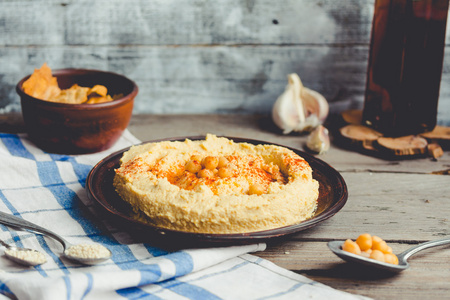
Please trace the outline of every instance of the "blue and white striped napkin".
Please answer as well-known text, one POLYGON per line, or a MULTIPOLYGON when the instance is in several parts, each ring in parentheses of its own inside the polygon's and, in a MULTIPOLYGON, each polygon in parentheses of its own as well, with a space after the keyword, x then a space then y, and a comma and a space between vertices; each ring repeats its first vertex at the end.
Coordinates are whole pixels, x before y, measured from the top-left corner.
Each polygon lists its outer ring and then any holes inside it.
POLYGON ((102 219, 97 213, 97 208, 88 198, 84 189, 86 177, 93 166, 108 154, 140 142, 126 131, 114 147, 106 151, 94 154, 73 156, 48 154, 36 147, 23 135, 0 133, 0 210, 23 218, 56 232, 75 244, 97 242, 112 250, 113 258, 97 266, 78 265, 61 257, 62 246, 55 240, 25 231, 16 231, 0 224, 0 239, 8 243, 38 250, 47 255, 47 263, 39 266, 28 268, 16 264, 0 256, 0 299, 44 299, 48 300, 75 299, 284 299, 312 298, 317 299, 362 299, 363 297, 342 292, 313 281, 248 253, 265 250, 265 244, 200 249, 187 249, 182 251, 168 252, 148 244, 138 243, 126 232, 102 219))

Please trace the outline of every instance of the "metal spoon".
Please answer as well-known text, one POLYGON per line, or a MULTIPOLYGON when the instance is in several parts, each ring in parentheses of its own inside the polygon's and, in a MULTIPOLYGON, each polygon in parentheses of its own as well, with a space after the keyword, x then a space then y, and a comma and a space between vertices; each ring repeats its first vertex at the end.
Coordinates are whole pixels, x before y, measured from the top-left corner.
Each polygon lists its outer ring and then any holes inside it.
POLYGON ((71 260, 79 262, 83 264, 92 265, 97 264, 109 259, 112 255, 111 251, 104 247, 100 245, 92 245, 102 247, 104 253, 101 257, 97 256, 78 255, 74 249, 85 246, 93 246, 91 245, 73 245, 68 242, 63 238, 55 233, 47 229, 35 224, 10 214, 0 212, 0 224, 13 227, 17 227, 41 234, 46 235, 60 242, 64 249, 63 255, 67 258, 71 260))
POLYGON ((35 266, 43 264, 47 261, 44 255, 39 251, 27 248, 21 248, 14 246, 8 244, 1 240, 0 239, 0 244, 7 248, 5 252, 5 256, 9 259, 13 261, 22 265, 29 266, 35 266))
POLYGON ((397 255, 399 261, 398 265, 391 264, 383 262, 368 258, 345 251, 340 248, 344 242, 342 241, 332 241, 328 242, 328 246, 331 251, 344 260, 351 262, 359 263, 367 266, 384 270, 392 272, 400 272, 409 268, 409 263, 406 261, 409 257, 422 250, 429 248, 446 244, 450 244, 450 238, 446 238, 438 240, 432 241, 419 244, 397 255))

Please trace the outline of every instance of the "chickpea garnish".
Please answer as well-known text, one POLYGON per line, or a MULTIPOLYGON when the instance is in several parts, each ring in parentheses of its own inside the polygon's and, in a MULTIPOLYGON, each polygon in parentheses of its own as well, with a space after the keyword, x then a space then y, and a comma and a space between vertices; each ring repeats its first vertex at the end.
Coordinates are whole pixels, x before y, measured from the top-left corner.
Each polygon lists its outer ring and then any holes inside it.
POLYGON ((190 160, 186 163, 185 168, 186 170, 195 174, 195 173, 199 172, 202 168, 201 163, 199 161, 195 160, 190 160))
POLYGON ((219 160, 217 168, 225 168, 227 167, 229 162, 227 158, 223 156, 221 156, 220 158, 219 156, 219 160))
POLYGON ((214 176, 218 176, 221 178, 227 178, 232 176, 233 172, 232 168, 229 167, 229 162, 227 158, 223 156, 218 157, 214 156, 207 156, 203 158, 199 155, 192 155, 189 160, 185 165, 185 170, 192 173, 196 174, 200 178, 213 178, 214 176))
POLYGON ((231 169, 226 167, 223 167, 218 170, 218 176, 222 178, 227 178, 232 176, 232 171, 231 169))
POLYGON ((248 195, 254 195, 252 194, 260 195, 264 193, 264 186, 260 185, 262 184, 255 183, 250 185, 248 193, 250 194, 248 195))
POLYGON ((202 156, 198 155, 192 155, 190 159, 195 161, 200 162, 202 161, 202 156))
POLYGON ((206 156, 202 161, 201 163, 204 168, 208 169, 213 170, 217 167, 219 163, 219 159, 217 157, 213 156, 206 156))
POLYGON ((204 169, 200 170, 197 174, 198 177, 208 179, 208 178, 212 178, 214 175, 213 171, 209 169, 204 169))

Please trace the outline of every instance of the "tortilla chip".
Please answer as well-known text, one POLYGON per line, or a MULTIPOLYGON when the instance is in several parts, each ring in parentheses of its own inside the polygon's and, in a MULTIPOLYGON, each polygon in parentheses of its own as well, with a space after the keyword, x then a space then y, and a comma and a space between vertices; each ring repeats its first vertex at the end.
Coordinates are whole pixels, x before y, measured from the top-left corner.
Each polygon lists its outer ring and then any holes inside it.
POLYGON ((49 99, 49 101, 62 103, 75 104, 79 104, 83 103, 87 101, 87 95, 89 88, 85 87, 81 87, 76 84, 74 84, 71 88, 63 90, 61 92, 58 96, 53 98, 49 99))
POLYGON ((92 94, 95 93, 99 95, 100 96, 106 96, 107 94, 107 88, 105 86, 101 85, 95 85, 95 86, 89 89, 88 94, 92 94))
POLYGON ((60 92, 60 90, 57 83, 57 79, 54 77, 52 77, 51 70, 45 62, 40 69, 35 69, 33 73, 30 78, 25 81, 22 86, 25 93, 33 97, 44 100, 48 100, 53 97, 58 95, 60 92))
POLYGON ((103 103, 112 101, 114 100, 110 97, 112 96, 106 95, 108 96, 100 97, 90 97, 88 101, 85 103, 92 104, 99 103, 103 103))
POLYGON ((72 85, 69 89, 61 90, 58 85, 57 78, 52 76, 52 71, 45 62, 40 69, 35 69, 32 75, 24 82, 22 86, 25 93, 33 97, 43 100, 54 102, 73 104, 89 103, 90 104, 107 102, 115 100, 111 96, 107 94, 107 88, 102 85, 96 85, 92 88, 86 87, 82 87, 77 84, 72 85))

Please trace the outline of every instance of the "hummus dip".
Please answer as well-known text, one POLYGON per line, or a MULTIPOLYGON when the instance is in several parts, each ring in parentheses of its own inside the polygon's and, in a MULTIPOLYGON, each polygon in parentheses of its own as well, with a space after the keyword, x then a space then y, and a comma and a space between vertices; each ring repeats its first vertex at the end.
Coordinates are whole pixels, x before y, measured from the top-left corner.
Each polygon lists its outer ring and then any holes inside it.
POLYGON ((309 218, 313 215, 317 206, 319 183, 312 178, 312 169, 304 159, 289 149, 273 145, 255 145, 247 143, 236 143, 229 139, 209 134, 204 140, 169 141, 150 143, 131 147, 122 157, 120 167, 115 170, 114 187, 121 198, 132 206, 136 219, 159 227, 181 231, 201 233, 238 233, 251 232, 276 228, 294 224, 309 218))

